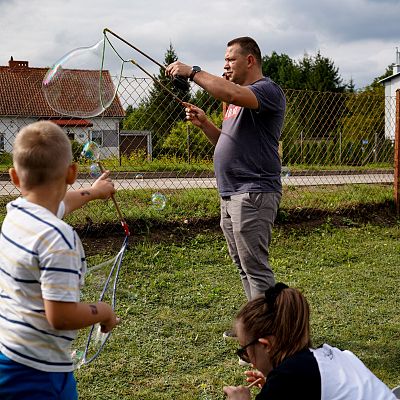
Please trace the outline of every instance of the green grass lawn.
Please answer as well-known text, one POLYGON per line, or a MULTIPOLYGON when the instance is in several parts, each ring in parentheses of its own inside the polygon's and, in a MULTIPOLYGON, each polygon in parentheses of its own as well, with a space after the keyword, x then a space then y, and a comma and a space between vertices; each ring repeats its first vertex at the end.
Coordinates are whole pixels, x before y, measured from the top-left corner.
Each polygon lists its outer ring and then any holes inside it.
MULTIPOLYGON (((117 310, 122 320, 100 357, 90 365, 81 368, 76 373, 81 400, 98 399, 223 399, 222 386, 243 383, 243 367, 239 366, 235 354, 236 344, 223 341, 222 332, 229 327, 236 312, 245 300, 237 272, 228 255, 224 239, 217 229, 192 232, 189 226, 176 235, 166 236, 162 242, 144 238, 135 241, 127 253, 120 278, 117 310)), ((314 345, 319 345, 325 342, 352 351, 363 360, 370 369, 390 387, 400 385, 400 324, 399 305, 400 225, 394 222, 386 226, 372 223, 360 224, 346 219, 342 227, 328 221, 314 228, 295 229, 276 226, 271 247, 271 262, 278 280, 301 289, 309 300, 312 312, 311 319, 314 345)))
MULTIPOLYGON (((235 354, 236 344, 222 340, 222 332, 230 327, 236 313, 245 300, 238 274, 229 257, 224 239, 218 227, 219 199, 216 190, 196 189, 164 192, 167 197, 166 207, 160 211, 151 205, 151 190, 119 191, 116 198, 133 232, 131 243, 123 264, 118 291, 117 311, 122 320, 99 358, 76 372, 81 400, 98 399, 200 400, 223 399, 222 386, 243 383, 243 370, 235 354)), ((271 264, 278 280, 301 289, 310 301, 313 338, 316 346, 325 342, 354 352, 380 378, 390 387, 400 385, 400 290, 400 224, 393 214, 393 188, 389 185, 344 185, 313 188, 285 188, 270 253, 271 264)), ((94 201, 68 217, 67 221, 76 227, 83 238, 89 254, 99 254, 103 258, 115 254, 121 231, 112 202, 94 201)), ((1 202, 0 221, 4 218, 6 204, 12 197, 2 197, 1 202)))

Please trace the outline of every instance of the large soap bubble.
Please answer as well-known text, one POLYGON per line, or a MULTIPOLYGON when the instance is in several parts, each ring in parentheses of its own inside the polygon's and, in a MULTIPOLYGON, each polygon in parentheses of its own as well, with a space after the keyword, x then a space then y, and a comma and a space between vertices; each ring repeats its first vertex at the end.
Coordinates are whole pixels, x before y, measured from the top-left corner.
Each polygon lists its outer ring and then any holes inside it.
POLYGON ((116 95, 121 78, 122 70, 124 64, 105 36, 98 43, 90 47, 80 47, 70 52, 57 61, 47 72, 42 83, 42 89, 46 99, 51 108, 61 114, 76 117, 87 118, 99 115, 111 105, 116 95))

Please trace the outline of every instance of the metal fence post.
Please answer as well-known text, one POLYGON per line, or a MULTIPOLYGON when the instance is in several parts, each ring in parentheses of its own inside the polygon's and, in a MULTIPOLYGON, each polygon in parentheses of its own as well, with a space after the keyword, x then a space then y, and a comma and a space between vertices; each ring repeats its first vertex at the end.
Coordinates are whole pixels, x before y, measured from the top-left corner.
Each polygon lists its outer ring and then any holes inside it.
POLYGON ((395 138, 394 161, 394 200, 395 202, 397 215, 400 214, 400 171, 399 165, 400 161, 400 89, 396 89, 396 106, 395 129, 395 138))
POLYGON ((343 124, 341 123, 340 122, 339 131, 340 138, 339 143, 339 165, 342 165, 342 136, 343 124))
POLYGON ((190 131, 189 124, 187 121, 186 125, 187 141, 187 162, 190 163, 190 131))

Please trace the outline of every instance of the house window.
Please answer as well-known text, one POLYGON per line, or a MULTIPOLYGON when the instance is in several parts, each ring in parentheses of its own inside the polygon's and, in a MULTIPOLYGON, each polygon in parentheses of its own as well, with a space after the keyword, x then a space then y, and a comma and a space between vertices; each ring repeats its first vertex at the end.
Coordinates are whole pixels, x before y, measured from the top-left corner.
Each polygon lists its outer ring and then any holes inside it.
POLYGON ((91 140, 96 142, 99 146, 104 147, 118 147, 118 132, 113 130, 104 130, 100 131, 92 131, 91 134, 91 140))
POLYGON ((96 142, 101 148, 103 145, 103 132, 101 131, 92 131, 90 135, 91 136, 90 140, 96 142))
POLYGON ((0 133, 0 152, 4 152, 5 148, 5 135, 4 133, 0 133))
POLYGON ((73 130, 72 133, 70 129, 67 129, 66 133, 67 133, 68 138, 71 140, 75 140, 75 136, 73 130))
POLYGON ((104 147, 118 147, 118 132, 113 130, 104 130, 103 133, 103 143, 104 147))

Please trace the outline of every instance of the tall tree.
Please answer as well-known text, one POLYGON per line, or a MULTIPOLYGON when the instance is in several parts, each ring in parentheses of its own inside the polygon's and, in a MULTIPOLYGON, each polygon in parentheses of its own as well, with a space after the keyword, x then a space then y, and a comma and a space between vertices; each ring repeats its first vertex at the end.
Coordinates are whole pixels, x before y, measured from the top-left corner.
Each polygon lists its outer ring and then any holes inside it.
MULTIPOLYGON (((124 123, 124 129, 133 129, 150 130, 152 133, 153 156, 157 156, 162 150, 164 141, 168 136, 172 128, 176 122, 185 118, 185 114, 184 107, 174 99, 172 95, 159 84, 154 83, 147 98, 142 100, 138 107, 131 111, 124 123)), ((158 76, 156 78, 162 85, 166 87, 184 101, 190 101, 190 87, 183 90, 174 86, 170 78, 166 76, 164 68, 160 67, 158 76)), ((164 65, 166 66, 178 59, 177 55, 171 43, 165 54, 164 65)))
POLYGON ((279 84, 285 89, 288 102, 285 129, 283 136, 283 140, 311 140, 329 137, 336 128, 337 121, 343 106, 343 99, 333 93, 342 93, 347 89, 347 85, 343 84, 338 69, 330 59, 322 56, 319 51, 314 57, 305 54, 301 60, 293 61, 288 55, 273 53, 269 56, 263 56, 263 73, 279 84), (289 89, 301 90, 302 92, 294 92, 289 89), (323 94, 321 92, 332 92, 323 94))
POLYGON ((217 100, 209 94, 209 93, 202 89, 198 89, 195 93, 192 100, 191 101, 197 106, 205 111, 207 115, 209 115, 213 112, 220 111, 222 110, 222 102, 218 100, 217 100))
POLYGON ((274 50, 270 56, 265 55, 262 60, 262 68, 263 74, 271 78, 275 82, 284 88, 300 89, 301 72, 299 67, 288 55, 284 54, 277 54, 274 50))
POLYGON ((384 158, 386 153, 392 144, 390 140, 385 137, 385 107, 394 107, 391 102, 385 104, 384 85, 379 81, 393 74, 393 64, 387 66, 385 72, 372 80, 371 84, 349 96, 346 105, 348 112, 342 119, 341 123, 341 127, 344 136, 349 137, 352 142, 357 146, 364 149, 365 156, 363 162, 380 162, 384 158))
MULTIPOLYGON (((160 85, 154 84, 150 91, 147 106, 147 112, 149 116, 149 122, 151 125, 153 148, 153 153, 155 156, 162 151, 162 144, 169 134, 172 128, 176 122, 185 118, 185 112, 183 107, 175 100, 173 96, 160 85)), ((190 97, 189 90, 181 90, 174 86, 170 78, 166 76, 164 68, 160 67, 157 79, 172 92, 182 99, 188 101, 190 97)), ((164 65, 166 66, 173 62, 177 61, 178 57, 171 43, 165 54, 164 65)))
POLYGON ((383 94, 384 92, 384 86, 380 81, 392 75, 393 73, 393 69, 394 65, 393 63, 389 65, 386 68, 385 72, 381 75, 375 78, 371 84, 366 86, 363 91, 374 92, 378 94, 383 94))
POLYGON ((318 53, 313 57, 306 55, 305 54, 299 65, 302 77, 302 85, 301 89, 321 91, 338 92, 344 92, 347 87, 348 86, 343 84, 342 78, 340 77, 338 68, 335 66, 333 61, 326 57, 323 57, 318 50, 318 53))
POLYGON ((262 66, 263 74, 268 76, 273 80, 284 88, 289 89, 340 92, 346 91, 347 86, 343 82, 338 69, 330 59, 322 56, 319 51, 314 57, 305 54, 301 60, 297 62, 293 60, 286 54, 278 54, 274 51, 270 56, 265 55, 262 60, 262 66))
POLYGON ((319 51, 315 56, 304 55, 303 59, 299 63, 302 78, 300 88, 306 90, 303 101, 303 106, 299 115, 303 128, 304 137, 308 139, 334 138, 338 121, 346 112, 344 97, 337 94, 346 92, 347 86, 343 82, 338 69, 330 59, 322 56, 319 51))

